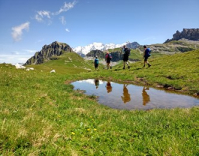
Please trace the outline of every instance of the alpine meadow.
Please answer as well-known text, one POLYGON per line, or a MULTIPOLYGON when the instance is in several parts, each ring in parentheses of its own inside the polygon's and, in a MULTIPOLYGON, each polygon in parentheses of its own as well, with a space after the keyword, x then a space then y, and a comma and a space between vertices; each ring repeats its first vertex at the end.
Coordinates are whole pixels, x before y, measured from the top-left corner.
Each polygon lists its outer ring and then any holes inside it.
POLYGON ((152 54, 149 62, 153 65, 149 68, 142 68, 143 64, 140 52, 132 49, 130 57, 138 56, 139 61, 130 63, 130 69, 122 70, 123 62, 119 61, 112 69, 107 70, 104 64, 99 63, 99 70, 95 70, 93 64, 93 60, 86 60, 74 52, 64 52, 59 56, 52 56, 52 59, 40 64, 32 64, 26 65, 26 69, 17 69, 13 65, 4 63, 0 65, 0 84, 1 88, 0 93, 0 154, 3 155, 100 155, 199 155, 199 107, 166 109, 136 110, 123 110, 113 109, 103 105, 99 104, 95 95, 87 96, 80 90, 73 90, 73 86, 70 83, 77 80, 89 79, 89 78, 105 80, 157 87, 164 89, 171 89, 175 92, 197 97, 199 92, 199 49, 191 51, 169 55, 165 54, 152 54), (34 70, 26 70, 29 68, 34 68, 34 70), (53 69, 56 71, 50 73, 53 69))

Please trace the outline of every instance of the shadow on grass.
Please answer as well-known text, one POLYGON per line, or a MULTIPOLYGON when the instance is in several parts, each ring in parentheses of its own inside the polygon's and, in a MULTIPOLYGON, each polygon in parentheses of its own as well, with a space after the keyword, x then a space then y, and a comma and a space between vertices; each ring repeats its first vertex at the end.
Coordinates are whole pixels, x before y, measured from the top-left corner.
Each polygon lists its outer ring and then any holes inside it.
POLYGON ((143 69, 139 67, 134 70, 138 70, 143 69))

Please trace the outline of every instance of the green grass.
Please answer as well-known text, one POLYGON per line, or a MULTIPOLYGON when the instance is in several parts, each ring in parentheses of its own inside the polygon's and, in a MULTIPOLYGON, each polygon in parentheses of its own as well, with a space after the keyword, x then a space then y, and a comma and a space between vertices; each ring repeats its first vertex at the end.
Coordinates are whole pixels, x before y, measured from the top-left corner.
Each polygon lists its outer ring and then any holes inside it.
POLYGON ((89 61, 86 61, 80 56, 75 53, 71 52, 69 52, 60 56, 56 56, 57 60, 53 60, 46 62, 42 64, 34 65, 29 65, 26 67, 32 67, 38 71, 43 72, 49 72, 54 69, 58 74, 64 74, 68 73, 69 74, 73 74, 87 71, 93 69, 93 63, 89 61))
POLYGON ((78 91, 74 91, 72 85, 68 82, 80 79, 91 78, 96 78, 109 79, 117 81, 125 81, 137 83, 146 83, 149 85, 159 84, 183 88, 192 93, 191 90, 199 91, 198 81, 199 75, 199 55, 199 51, 160 57, 148 60, 153 65, 149 68, 142 69, 142 62, 132 63, 130 70, 122 70, 122 63, 110 70, 104 70, 94 71, 93 64, 88 62, 84 63, 83 60, 76 55, 71 53, 61 57, 55 62, 54 60, 40 65, 31 65, 36 69, 32 71, 18 70, 13 66, 5 64, 0 64, 0 154, 3 155, 199 155, 199 107, 187 108, 165 109, 155 109, 148 111, 128 110, 115 110, 98 104, 94 96, 87 96, 78 91), (90 72, 84 70, 84 66, 93 70, 90 72), (57 73, 49 73, 51 69, 55 69, 57 73), (71 60, 75 62, 65 62, 71 60))
POLYGON ((176 90, 178 90, 183 93, 193 94, 199 92, 199 82, 198 84, 199 78, 199 50, 183 53, 173 55, 157 56, 153 58, 151 56, 148 60, 152 65, 149 69, 147 66, 143 69, 143 61, 138 62, 130 64, 131 68, 129 69, 123 70, 123 62, 122 62, 116 66, 111 70, 107 71, 102 70, 95 72, 87 74, 89 77, 96 78, 96 77, 101 78, 108 79, 115 81, 128 81, 128 82, 141 84, 155 86, 161 86, 165 88, 171 87, 176 90))

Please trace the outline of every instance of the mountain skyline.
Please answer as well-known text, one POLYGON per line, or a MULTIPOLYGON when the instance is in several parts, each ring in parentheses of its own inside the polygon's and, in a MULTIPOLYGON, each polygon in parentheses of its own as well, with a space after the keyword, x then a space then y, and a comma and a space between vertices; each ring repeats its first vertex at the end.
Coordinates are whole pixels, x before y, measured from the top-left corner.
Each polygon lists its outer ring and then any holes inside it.
POLYGON ((83 47, 95 42, 106 44, 112 43, 117 44, 121 44, 127 41, 135 41, 142 45, 147 45, 165 42, 168 38, 172 38, 172 34, 178 30, 180 31, 184 28, 198 28, 199 23, 198 16, 198 12, 199 0, 174 0, 163 1, 155 0, 150 1, 146 0, 110 0, 108 1, 104 0, 98 1, 100 0, 58 0, 60 1, 52 0, 45 1, 33 0, 19 0, 15 1, 11 0, 0 0, 0 18, 1 22, 0 31, 0 63, 13 63, 24 62, 36 52, 40 50, 43 45, 47 45, 55 41, 66 43, 73 47, 83 47))
POLYGON ((107 44, 96 42, 92 42, 94 43, 84 46, 79 46, 75 48, 73 48, 73 51, 77 52, 76 53, 85 55, 89 53, 90 51, 94 50, 98 50, 105 51, 105 50, 117 48, 122 47, 122 46, 127 44, 129 42, 126 42, 121 44, 117 44, 111 43, 107 44))

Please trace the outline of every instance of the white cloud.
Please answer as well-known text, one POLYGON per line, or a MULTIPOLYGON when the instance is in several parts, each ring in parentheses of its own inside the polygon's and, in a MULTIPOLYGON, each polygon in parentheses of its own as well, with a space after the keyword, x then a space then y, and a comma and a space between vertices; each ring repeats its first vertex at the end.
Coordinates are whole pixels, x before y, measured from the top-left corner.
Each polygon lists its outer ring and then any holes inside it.
POLYGON ((62 16, 59 18, 62 24, 65 25, 66 23, 65 17, 63 16, 62 16))
POLYGON ((66 28, 65 30, 66 32, 70 32, 69 29, 66 28))
MULTIPOLYGON (((69 10, 73 8, 77 2, 76 0, 72 2, 66 3, 65 1, 64 4, 59 10, 60 11, 55 12, 45 11, 37 11, 37 12, 34 18, 39 22, 42 22, 46 20, 47 18, 48 22, 48 25, 52 24, 51 17, 54 16, 58 15, 69 10)), ((66 24, 66 20, 65 20, 64 16, 62 16, 58 19, 60 19, 62 24, 64 25, 66 24)))
POLYGON ((59 11, 54 14, 57 15, 63 12, 65 12, 73 8, 77 2, 75 1, 73 2, 66 3, 66 1, 62 7, 61 7, 59 11))
POLYGON ((24 30, 29 30, 29 26, 30 24, 31 23, 27 22, 25 23, 24 23, 18 26, 12 28, 12 36, 15 41, 20 41, 21 39, 22 33, 23 35, 23 30, 26 29, 24 30))
POLYGON ((1 55, 0 53, 0 63, 10 63, 14 65, 14 64, 19 63, 24 63, 32 56, 30 55, 16 55, 12 54, 8 55, 1 55))
POLYGON ((48 18, 49 19, 52 17, 50 15, 52 14, 48 11, 37 11, 37 14, 35 15, 35 19, 40 22, 43 21, 43 18, 48 18))

